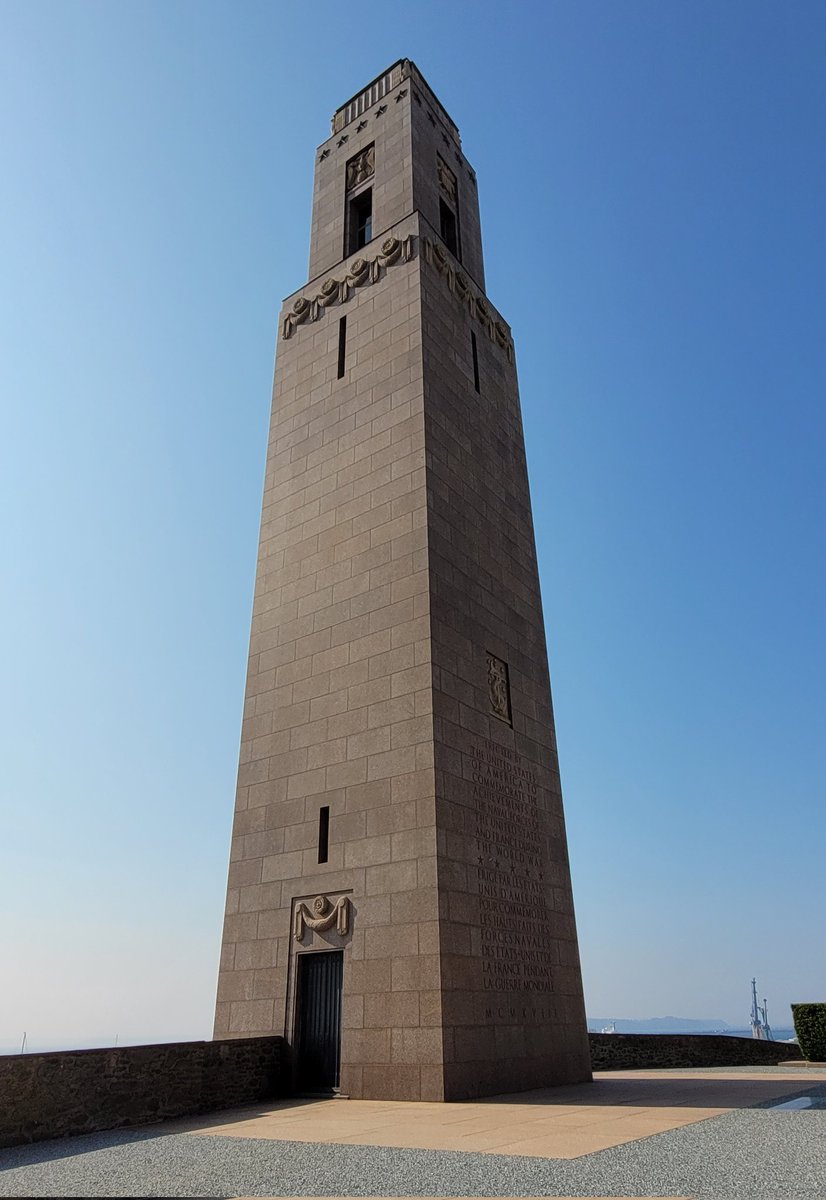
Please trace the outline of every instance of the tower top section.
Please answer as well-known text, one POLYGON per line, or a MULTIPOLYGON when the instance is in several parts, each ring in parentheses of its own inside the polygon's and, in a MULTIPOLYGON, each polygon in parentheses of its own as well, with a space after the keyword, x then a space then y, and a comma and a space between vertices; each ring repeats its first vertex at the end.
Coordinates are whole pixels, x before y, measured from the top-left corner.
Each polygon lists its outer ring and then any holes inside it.
POLYGON ((369 257, 368 247, 377 240, 376 251, 401 221, 416 213, 423 218, 457 265, 484 291, 483 259, 476 175, 463 150, 457 127, 411 59, 400 59, 371 81, 334 112, 330 137, 316 149, 309 274, 313 281, 347 260, 369 257))
POLYGON ((335 134, 340 132, 353 121, 362 116, 365 112, 406 79, 413 79, 437 108, 453 134, 458 145, 462 145, 458 128, 425 79, 421 72, 412 60, 402 58, 374 79, 336 110, 331 121, 331 133, 335 134))

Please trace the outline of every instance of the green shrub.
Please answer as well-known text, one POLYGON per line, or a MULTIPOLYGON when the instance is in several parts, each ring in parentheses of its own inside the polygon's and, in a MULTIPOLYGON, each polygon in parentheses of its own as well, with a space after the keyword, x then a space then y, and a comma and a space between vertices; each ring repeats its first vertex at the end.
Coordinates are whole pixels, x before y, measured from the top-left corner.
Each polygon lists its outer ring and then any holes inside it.
POLYGON ((795 1031, 804 1057, 810 1061, 826 1061, 826 1003, 803 1003, 791 1005, 795 1031))

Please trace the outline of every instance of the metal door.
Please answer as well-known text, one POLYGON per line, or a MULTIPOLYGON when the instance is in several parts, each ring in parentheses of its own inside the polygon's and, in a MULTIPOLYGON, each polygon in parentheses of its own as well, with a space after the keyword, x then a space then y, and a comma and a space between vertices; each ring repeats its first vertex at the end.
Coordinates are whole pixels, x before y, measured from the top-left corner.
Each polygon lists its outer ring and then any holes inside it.
POLYGON ((343 951, 311 952, 299 955, 297 963, 298 984, 297 991, 297 1083, 300 1090, 323 1091, 336 1088, 339 1084, 341 1038, 341 1002, 343 967, 343 951))

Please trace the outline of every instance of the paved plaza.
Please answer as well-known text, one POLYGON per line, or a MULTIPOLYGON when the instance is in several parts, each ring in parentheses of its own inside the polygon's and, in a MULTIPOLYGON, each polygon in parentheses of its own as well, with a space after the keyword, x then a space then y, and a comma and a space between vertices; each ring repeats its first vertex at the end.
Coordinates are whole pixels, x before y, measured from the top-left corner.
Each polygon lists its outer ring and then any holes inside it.
POLYGON ((589 1084, 453 1104, 331 1100, 291 1100, 139 1128, 46 1142, 0 1152, 0 1196, 86 1196, 335 1197, 661 1197, 706 1200, 812 1200, 826 1197, 826 1109, 771 1108, 805 1093, 826 1100, 826 1071, 783 1067, 601 1073, 589 1084))

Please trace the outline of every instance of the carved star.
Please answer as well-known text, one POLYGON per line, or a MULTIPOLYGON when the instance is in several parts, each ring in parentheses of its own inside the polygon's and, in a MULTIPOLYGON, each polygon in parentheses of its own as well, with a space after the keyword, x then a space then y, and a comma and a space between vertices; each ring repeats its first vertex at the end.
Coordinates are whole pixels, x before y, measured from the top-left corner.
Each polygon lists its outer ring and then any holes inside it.
POLYGON ((356 132, 361 132, 367 125, 367 120, 361 120, 358 125, 356 132))
POLYGON ((449 140, 447 136, 443 131, 442 133, 442 139, 444 143, 444 144, 449 146, 449 140))
POLYGON ((407 89, 404 89, 398 93, 396 97, 396 104, 407 95, 407 89))
POLYGON ((478 861, 479 864, 483 864, 484 860, 483 856, 479 854, 478 861))
POLYGON ((331 149, 327 148, 322 151, 319 162, 323 160, 330 154, 330 150, 331 149))
POLYGON ((337 146, 340 147, 348 140, 349 135, 344 134, 337 143, 337 146))
POLYGON ((383 115, 387 108, 387 105, 383 105, 378 108, 375 114, 376 119, 377 118, 382 115, 383 115))
POLYGON ((436 125, 436 121, 432 113, 428 110, 427 117, 431 124, 435 127, 436 125))
POLYGON ((421 105, 422 102, 420 96, 414 91, 412 94, 414 99, 418 105, 422 106, 421 105))

